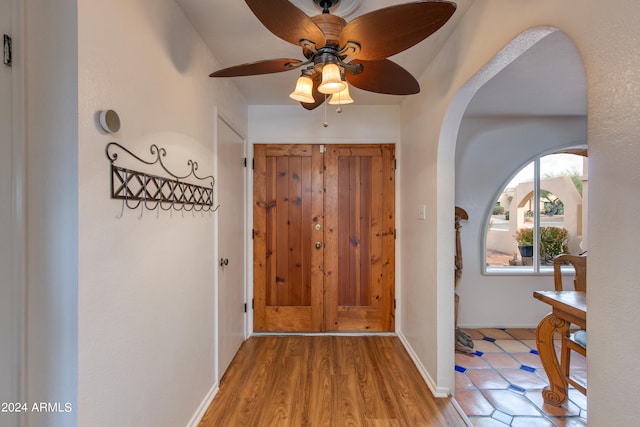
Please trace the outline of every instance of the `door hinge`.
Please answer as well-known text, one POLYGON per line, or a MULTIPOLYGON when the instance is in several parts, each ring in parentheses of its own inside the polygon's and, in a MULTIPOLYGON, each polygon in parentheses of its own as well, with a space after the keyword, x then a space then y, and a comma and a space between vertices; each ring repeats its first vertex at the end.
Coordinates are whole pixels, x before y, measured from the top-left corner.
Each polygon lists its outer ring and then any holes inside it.
POLYGON ((256 159, 252 158, 252 170, 256 169, 255 168, 255 160, 256 159))
POLYGON ((326 151, 326 146, 324 145, 320 145, 319 151, 321 152, 319 153, 325 153, 326 151))
POLYGON ((252 299, 252 311, 255 307, 255 302, 253 298, 252 299))
POLYGON ((397 170, 397 158, 394 158, 394 170, 397 170))
POLYGON ((5 34, 4 33, 3 40, 3 63, 8 66, 12 66, 12 39, 9 35, 5 34))
POLYGON ((252 229, 251 234, 251 239, 254 240, 255 238, 255 231, 256 230, 252 229))
POLYGON ((247 313, 247 303, 244 303, 244 313, 247 313))
POLYGON ((397 229, 394 229, 394 240, 397 240, 397 229))
POLYGON ((394 310, 395 310, 397 306, 396 304, 396 300, 394 297, 394 310))
POLYGON ((245 156, 243 160, 243 165, 246 169, 248 161, 248 160, 245 156))

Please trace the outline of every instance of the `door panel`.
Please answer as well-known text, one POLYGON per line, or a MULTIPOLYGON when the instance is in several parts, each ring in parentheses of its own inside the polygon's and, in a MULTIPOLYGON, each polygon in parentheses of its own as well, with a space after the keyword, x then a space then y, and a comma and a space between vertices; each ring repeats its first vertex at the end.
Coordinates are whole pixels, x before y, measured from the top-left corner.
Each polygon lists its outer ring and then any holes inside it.
POLYGON ((218 374, 222 376, 244 339, 245 320, 244 307, 245 300, 244 279, 245 264, 244 256, 245 250, 244 195, 244 139, 222 120, 218 118, 218 176, 216 182, 220 207, 218 211, 219 255, 227 263, 221 263, 219 271, 218 300, 218 374))
POLYGON ((359 146, 329 146, 325 155, 326 174, 325 179, 325 221, 327 225, 325 241, 325 284, 326 330, 353 331, 394 331, 394 319, 395 217, 394 150, 393 145, 359 146))
POLYGON ((254 175, 254 295, 255 299, 254 326, 255 331, 321 331, 323 326, 322 275, 322 225, 323 164, 319 146, 303 145, 256 145, 254 149, 255 170, 254 175), (316 249, 315 242, 320 243, 320 248, 316 249))
POLYGON ((308 247, 302 243, 309 242, 311 229, 306 222, 304 227, 301 221, 303 217, 309 218, 308 214, 311 206, 311 194, 303 191, 303 187, 310 188, 311 168, 311 157, 288 156, 286 157, 267 157, 267 168, 273 170, 268 176, 276 178, 267 184, 267 200, 276 200, 275 209, 267 209, 267 221, 276 225, 269 237, 276 237, 270 240, 270 252, 277 254, 272 259, 274 265, 266 264, 270 275, 274 280, 268 281, 267 306, 310 306, 309 272, 308 247))

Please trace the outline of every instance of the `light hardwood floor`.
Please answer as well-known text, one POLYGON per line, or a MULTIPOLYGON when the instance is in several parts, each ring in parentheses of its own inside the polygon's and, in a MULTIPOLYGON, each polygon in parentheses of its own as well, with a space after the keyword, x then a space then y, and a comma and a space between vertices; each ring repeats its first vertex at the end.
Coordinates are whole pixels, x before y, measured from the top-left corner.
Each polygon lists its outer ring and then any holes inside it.
POLYGON ((435 399, 398 338, 394 336, 253 336, 243 344, 220 383, 219 391, 200 423, 199 427, 242 426, 345 426, 370 427, 390 426, 433 427, 466 425, 449 399, 435 399))

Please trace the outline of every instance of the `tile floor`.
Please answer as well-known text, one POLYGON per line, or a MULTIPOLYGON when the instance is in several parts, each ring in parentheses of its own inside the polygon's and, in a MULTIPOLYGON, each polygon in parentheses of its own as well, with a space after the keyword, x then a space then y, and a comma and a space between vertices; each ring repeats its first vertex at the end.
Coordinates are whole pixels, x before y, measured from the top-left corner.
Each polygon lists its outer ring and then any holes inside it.
MULTIPOLYGON (((474 341, 475 354, 456 353, 456 399, 475 427, 502 427, 506 425, 516 427, 568 427, 587 426, 587 401, 585 396, 571 386, 568 402, 559 408, 544 403, 540 392, 549 382, 540 362, 535 343, 535 329, 465 329, 474 341)), ((573 375, 586 385, 586 359, 572 351, 571 369, 573 375)))

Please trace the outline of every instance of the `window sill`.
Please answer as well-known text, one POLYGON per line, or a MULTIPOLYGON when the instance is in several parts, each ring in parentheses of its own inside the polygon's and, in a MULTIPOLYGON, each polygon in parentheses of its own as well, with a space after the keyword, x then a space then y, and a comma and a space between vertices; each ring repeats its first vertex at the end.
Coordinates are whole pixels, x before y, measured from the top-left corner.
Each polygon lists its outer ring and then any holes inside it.
MULTIPOLYGON (((547 265, 540 266, 539 271, 535 271, 534 266, 486 266, 482 274, 486 276, 522 276, 526 275, 537 276, 548 276, 553 275, 553 266, 547 265)), ((561 269, 563 275, 570 275, 575 274, 573 267, 569 266, 562 266, 561 269)))

